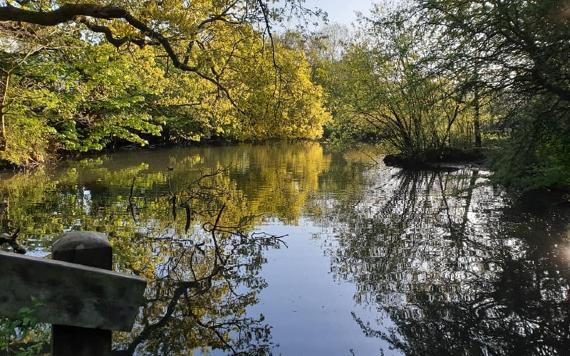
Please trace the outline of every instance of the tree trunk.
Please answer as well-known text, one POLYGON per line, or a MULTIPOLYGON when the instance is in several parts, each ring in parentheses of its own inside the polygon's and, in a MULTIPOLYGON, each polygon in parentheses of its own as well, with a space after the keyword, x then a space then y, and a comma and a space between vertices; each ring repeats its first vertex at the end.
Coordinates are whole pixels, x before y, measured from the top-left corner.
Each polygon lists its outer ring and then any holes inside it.
POLYGON ((480 120, 480 103, 479 90, 477 89, 475 90, 474 105, 475 112, 474 125, 474 129, 475 147, 480 148, 482 147, 481 131, 480 120))
POLYGON ((0 151, 5 151, 7 147, 6 128, 5 118, 6 110, 6 106, 7 94, 9 86, 10 77, 10 73, 4 71, 0 80, 0 140, 0 151))

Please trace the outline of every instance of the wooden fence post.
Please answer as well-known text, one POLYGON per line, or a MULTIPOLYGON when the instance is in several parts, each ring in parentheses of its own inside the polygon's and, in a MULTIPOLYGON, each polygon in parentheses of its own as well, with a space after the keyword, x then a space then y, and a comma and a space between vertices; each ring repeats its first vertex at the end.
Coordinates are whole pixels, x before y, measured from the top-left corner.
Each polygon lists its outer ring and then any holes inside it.
MULTIPOLYGON (((69 232, 62 235, 52 248, 52 259, 88 266, 108 270, 112 270, 112 249, 105 234, 94 232, 69 232)), ((52 325, 52 356, 107 356, 112 354, 112 330, 91 329, 72 326, 52 325)), ((76 307, 69 304, 69 308, 76 307)))

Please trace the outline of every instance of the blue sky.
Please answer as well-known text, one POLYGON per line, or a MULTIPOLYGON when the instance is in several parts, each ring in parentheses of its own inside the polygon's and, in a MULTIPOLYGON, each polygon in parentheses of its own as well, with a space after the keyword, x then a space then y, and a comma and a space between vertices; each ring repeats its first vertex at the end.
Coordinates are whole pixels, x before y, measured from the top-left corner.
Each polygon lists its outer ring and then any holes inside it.
POLYGON ((365 0, 306 0, 305 4, 308 7, 318 7, 326 11, 329 15, 329 21, 348 25, 356 19, 355 11, 359 11, 365 13, 372 7, 372 3, 379 1, 365 0))

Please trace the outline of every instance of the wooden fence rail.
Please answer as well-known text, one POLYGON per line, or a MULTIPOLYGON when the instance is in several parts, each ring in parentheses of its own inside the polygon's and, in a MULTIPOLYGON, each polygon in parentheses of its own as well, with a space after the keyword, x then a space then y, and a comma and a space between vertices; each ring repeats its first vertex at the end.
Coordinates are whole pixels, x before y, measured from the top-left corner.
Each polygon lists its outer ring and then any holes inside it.
POLYGON ((30 309, 32 317, 37 321, 52 324, 52 355, 57 356, 93 356, 111 355, 112 331, 130 331, 138 314, 139 306, 143 304, 146 281, 140 278, 110 271, 112 267, 112 249, 105 235, 92 232, 71 232, 63 235, 54 245, 52 252, 53 260, 31 257, 0 251, 0 316, 17 319, 22 308, 30 309))

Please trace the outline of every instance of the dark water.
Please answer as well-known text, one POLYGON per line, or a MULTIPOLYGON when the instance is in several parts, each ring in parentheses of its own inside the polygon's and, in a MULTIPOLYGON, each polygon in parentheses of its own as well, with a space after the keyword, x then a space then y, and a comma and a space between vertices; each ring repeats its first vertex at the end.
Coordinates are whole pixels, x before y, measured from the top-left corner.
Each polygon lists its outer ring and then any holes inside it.
POLYGON ((569 287, 570 273, 570 215, 567 209, 538 199, 519 204, 488 181, 488 172, 467 169, 451 173, 406 173, 382 165, 380 155, 369 148, 331 154, 315 143, 276 144, 158 150, 150 152, 126 152, 64 164, 57 169, 0 177, 2 231, 21 229, 20 241, 32 255, 45 256, 59 233, 70 230, 96 230, 108 233, 115 250, 115 268, 149 278, 148 299, 132 332, 114 334, 115 348, 142 355, 230 354, 337 355, 566 355, 570 349, 569 287))

